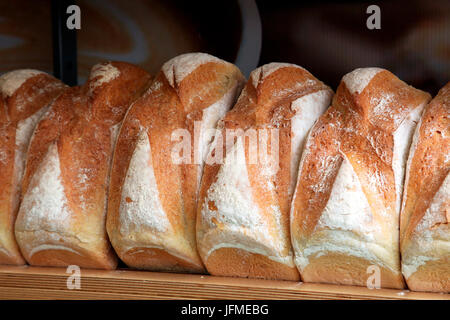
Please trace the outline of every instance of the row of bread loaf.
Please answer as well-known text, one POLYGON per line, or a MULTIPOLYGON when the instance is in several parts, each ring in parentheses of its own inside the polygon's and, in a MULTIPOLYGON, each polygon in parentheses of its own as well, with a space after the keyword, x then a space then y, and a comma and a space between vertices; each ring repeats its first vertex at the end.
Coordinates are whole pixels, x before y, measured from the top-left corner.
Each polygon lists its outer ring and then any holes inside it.
POLYGON ((69 88, 48 74, 32 70, 13 71, 0 77, 0 264, 28 264, 43 266, 76 265, 87 268, 114 269, 117 265, 117 254, 129 267, 149 270, 205 273, 216 275, 331 283, 366 286, 373 272, 378 273, 381 287, 405 288, 404 278, 411 290, 450 292, 450 198, 449 194, 450 144, 450 83, 431 102, 429 94, 407 85, 387 70, 376 68, 357 69, 344 76, 336 93, 304 69, 293 64, 271 63, 254 70, 247 82, 236 66, 207 54, 197 53, 181 55, 165 63, 155 78, 136 66, 120 62, 101 63, 94 67, 85 85, 69 88), (174 161, 174 154, 183 156, 185 161, 174 161), (207 134, 215 128, 215 135, 207 134))

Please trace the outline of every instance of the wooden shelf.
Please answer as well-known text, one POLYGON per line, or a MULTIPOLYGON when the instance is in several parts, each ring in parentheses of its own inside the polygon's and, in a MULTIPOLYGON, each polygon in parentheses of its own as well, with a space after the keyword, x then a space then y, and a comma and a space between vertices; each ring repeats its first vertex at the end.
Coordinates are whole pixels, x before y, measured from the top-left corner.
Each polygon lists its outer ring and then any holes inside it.
POLYGON ((384 289, 372 290, 361 287, 340 286, 332 285, 299 283, 287 281, 277 281, 231 278, 197 275, 177 274, 124 270, 107 271, 95 270, 81 270, 81 290, 68 290, 66 283, 69 275, 64 268, 48 268, 24 266, 19 267, 11 266, 0 266, 0 299, 443 299, 450 300, 450 294, 424 293, 384 289))

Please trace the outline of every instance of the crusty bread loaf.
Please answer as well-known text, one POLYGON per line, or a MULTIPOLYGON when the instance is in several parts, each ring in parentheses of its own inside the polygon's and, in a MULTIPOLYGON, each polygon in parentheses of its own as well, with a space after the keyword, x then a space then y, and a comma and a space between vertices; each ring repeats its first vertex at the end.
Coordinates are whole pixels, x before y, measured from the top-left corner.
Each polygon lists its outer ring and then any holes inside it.
POLYGON ((0 264, 25 264, 24 260, 17 245, 14 235, 14 225, 20 201, 20 190, 29 140, 37 123, 42 115, 46 112, 50 103, 65 89, 65 85, 50 75, 36 70, 24 69, 10 72, 0 76, 0 209, 0 264))
POLYGON ((197 241, 200 255, 208 271, 214 275, 291 280, 299 280, 299 275, 293 261, 289 229, 289 211, 291 195, 294 189, 303 142, 310 128, 329 105, 333 94, 332 90, 314 77, 306 70, 296 65, 283 63, 270 63, 253 71, 236 105, 219 123, 222 135, 217 135, 211 147, 209 157, 213 158, 224 151, 224 161, 212 161, 205 166, 199 199, 197 225, 197 241))
POLYGON ((402 264, 402 272, 410 289, 416 291, 450 292, 450 173, 450 81, 430 103, 426 108, 415 132, 409 156, 404 190, 400 232, 402 264))
MULTIPOLYGON (((413 131, 424 107, 430 98, 428 94, 408 86, 388 71, 377 68, 356 69, 344 76, 330 107, 314 126, 307 141, 299 169, 299 176, 291 210, 291 229, 296 263, 305 282, 319 282, 366 286, 371 275, 376 276, 376 268, 367 269, 373 265, 379 267, 382 287, 403 288, 404 284, 400 270, 399 247, 399 215, 403 185, 404 169, 413 131)), ((374 278, 370 285, 378 285, 374 278)))
POLYGON ((209 141, 206 130, 215 128, 217 122, 234 103, 245 81, 238 68, 231 64, 207 54, 199 53, 182 54, 165 63, 148 91, 130 109, 121 128, 114 156, 111 179, 107 228, 111 243, 121 259, 130 267, 142 269, 166 271, 203 272, 204 268, 198 255, 195 240, 195 224, 198 188, 205 156, 209 141), (177 132, 184 133, 189 136, 184 154, 186 161, 179 162, 173 157, 180 142, 177 132))
POLYGON ((108 180, 111 161, 118 128, 130 103, 142 94, 150 81, 150 76, 143 70, 130 64, 119 62, 113 62, 94 65, 89 79, 85 85, 68 89, 56 99, 38 125, 30 143, 22 189, 23 198, 20 207, 15 227, 16 239, 25 258, 31 265, 52 266, 77 265, 81 267, 108 269, 116 268, 117 259, 108 241, 105 225, 108 180))

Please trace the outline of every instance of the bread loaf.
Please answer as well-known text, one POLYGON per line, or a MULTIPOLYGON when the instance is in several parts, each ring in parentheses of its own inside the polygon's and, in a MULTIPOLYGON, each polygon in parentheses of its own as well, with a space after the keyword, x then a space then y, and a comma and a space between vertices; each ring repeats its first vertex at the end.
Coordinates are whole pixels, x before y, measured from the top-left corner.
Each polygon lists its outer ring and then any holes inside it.
POLYGON ((15 227, 16 239, 25 258, 30 265, 51 266, 76 265, 87 268, 113 269, 116 265, 117 259, 108 241, 105 226, 109 170, 118 129, 128 107, 148 86, 151 77, 138 67, 123 62, 113 62, 95 65, 85 86, 69 88, 51 105, 50 109, 38 124, 30 143, 22 189, 23 199, 21 203, 15 227))
POLYGON ((216 123, 234 103, 245 80, 238 68, 231 64, 207 54, 199 53, 182 54, 165 63, 148 91, 130 109, 125 119, 119 135, 112 169, 107 226, 108 233, 114 248, 120 257, 128 266, 141 269, 198 273, 205 270, 198 255, 195 240, 195 224, 198 188, 203 166, 204 159, 209 142, 207 130, 215 128, 216 123), (180 144, 178 133, 187 138, 184 151, 177 149, 180 144), (184 156, 184 161, 177 161, 178 154, 184 156))
POLYGON ((297 185, 291 209, 291 229, 296 263, 305 282, 320 282, 362 286, 371 285, 392 288, 404 288, 404 283, 400 270, 399 247, 399 215, 403 185, 404 169, 413 131, 424 107, 430 98, 428 94, 408 86, 388 71, 377 68, 365 68, 356 70, 344 76, 333 99, 332 105, 314 126, 308 138, 300 165, 297 185), (378 270, 381 276, 379 284, 371 275, 376 276, 378 270))
POLYGON ((302 146, 309 129, 329 105, 333 93, 331 89, 315 78, 307 70, 292 64, 272 63, 263 66, 253 71, 236 105, 218 124, 222 135, 217 135, 211 147, 209 157, 214 158, 223 152, 225 158, 206 164, 204 172, 199 200, 197 227, 197 239, 200 255, 208 271, 214 275, 272 279, 299 280, 299 275, 293 261, 289 229, 289 214, 290 200, 294 189, 302 146))
POLYGON ((0 76, 0 201, 0 264, 25 264, 24 260, 17 245, 14 235, 14 225, 20 201, 20 189, 29 141, 35 127, 40 118, 46 111, 50 103, 65 89, 65 85, 50 75, 36 70, 25 69, 10 72, 0 76))
POLYGON ((401 217, 401 242, 402 272, 410 289, 416 291, 450 292, 450 174, 450 81, 430 103, 426 108, 415 132, 409 156, 405 184, 401 217))

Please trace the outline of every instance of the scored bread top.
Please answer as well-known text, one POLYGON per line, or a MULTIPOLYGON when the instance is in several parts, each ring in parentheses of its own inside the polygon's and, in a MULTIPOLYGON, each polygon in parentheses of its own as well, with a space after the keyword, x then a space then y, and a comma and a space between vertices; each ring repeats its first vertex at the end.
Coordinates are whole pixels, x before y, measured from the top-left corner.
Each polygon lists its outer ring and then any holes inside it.
MULTIPOLYGON (((291 228, 293 243, 296 253, 296 262, 301 272, 309 265, 310 260, 331 253, 337 253, 369 260, 395 273, 399 273, 398 234, 398 218, 404 170, 412 132, 424 106, 430 99, 429 94, 413 88, 404 83, 387 70, 376 68, 357 69, 344 77, 333 99, 332 105, 313 127, 307 141, 300 165, 297 186, 291 209, 291 228)), ((400 278, 394 286, 402 286, 400 278)), ((363 284, 358 278, 355 283, 363 284)))
POLYGON ((216 250, 228 247, 266 256, 270 259, 293 268, 291 247, 289 241, 289 218, 288 213, 291 193, 295 182, 299 157, 303 141, 309 129, 322 112, 329 106, 333 91, 300 66, 284 63, 271 63, 254 70, 236 104, 219 123, 223 138, 214 140, 209 157, 223 149, 223 162, 206 164, 203 176, 199 200, 197 224, 197 240, 203 261, 207 261, 208 257, 216 250), (252 130, 262 137, 267 133, 267 144, 257 142, 252 144, 249 139, 252 130), (255 154, 267 147, 268 161, 250 160, 255 154), (227 131, 235 128, 235 134, 241 138, 226 139, 227 131), (271 151, 270 145, 278 143, 279 149, 271 151), (242 144, 246 131, 250 133, 242 144))
POLYGON ((19 69, 21 70, 16 70, 5 74, 0 77, 0 91, 3 97, 9 97, 13 95, 28 79, 41 74, 45 74, 45 73, 37 70, 29 69, 19 69))
MULTIPOLYGON (((450 272, 448 268, 450 253, 449 249, 450 237, 450 229, 449 225, 450 217, 450 121, 450 83, 447 83, 426 108, 415 133, 408 161, 408 171, 406 176, 400 227, 400 232, 403 274, 407 280, 412 275, 429 262, 437 261, 446 259, 447 270, 442 270, 443 274, 450 272)), ((431 270, 428 282, 437 281, 431 270)), ((446 291, 450 290, 450 282, 446 281, 446 291)), ((439 282, 445 287, 445 279, 439 282)), ((422 272, 427 272, 425 267, 422 272)))
MULTIPOLYGON (((204 53, 189 53, 176 57, 165 63, 147 92, 130 108, 120 132, 115 153, 111 179, 108 220, 108 230, 113 246, 126 263, 134 265, 126 256, 134 248, 158 248, 195 266, 192 271, 204 270, 196 252, 195 237, 195 215, 198 186, 202 171, 204 154, 209 141, 204 134, 205 130, 215 128, 217 122, 233 104, 245 80, 238 68, 229 63, 204 53), (193 139, 189 140, 188 163, 174 163, 172 156, 173 147, 180 141, 172 135, 183 129, 193 139), (199 135, 194 132, 196 122, 198 126, 199 135)), ((145 266, 151 268, 157 266, 145 266)))
POLYGON ((50 109, 39 123, 31 141, 22 188, 23 197, 15 232, 22 241, 21 247, 28 260, 37 252, 36 247, 45 248, 64 240, 68 251, 73 243, 74 247, 95 246, 100 242, 103 249, 108 247, 104 223, 105 215, 109 168, 118 127, 130 103, 138 98, 149 84, 150 76, 143 70, 130 64, 121 62, 109 62, 95 65, 86 84, 80 87, 74 87, 67 90, 53 103, 50 109), (33 237, 25 231, 36 231, 33 237))
POLYGON ((27 118, 43 107, 47 106, 65 87, 65 85, 50 75, 37 70, 27 69, 22 69, 9 72, 0 76, 0 93, 4 106, 0 113, 1 120, 13 122, 17 122, 27 118))
POLYGON ((41 71, 25 69, 6 73, 0 77, 0 183, 2 187, 0 191, 0 263, 24 263, 14 238, 13 227, 20 200, 20 186, 23 174, 28 145, 33 131, 40 118, 46 111, 49 104, 65 89, 65 85, 53 77, 41 71))
POLYGON ((184 78, 192 73, 196 69, 200 66, 209 63, 213 63, 224 64, 224 61, 211 55, 204 53, 189 53, 180 55, 168 61, 163 65, 161 70, 169 83, 173 88, 177 88, 184 78))

